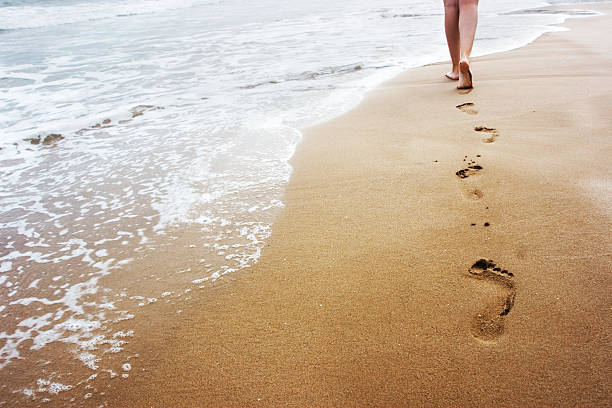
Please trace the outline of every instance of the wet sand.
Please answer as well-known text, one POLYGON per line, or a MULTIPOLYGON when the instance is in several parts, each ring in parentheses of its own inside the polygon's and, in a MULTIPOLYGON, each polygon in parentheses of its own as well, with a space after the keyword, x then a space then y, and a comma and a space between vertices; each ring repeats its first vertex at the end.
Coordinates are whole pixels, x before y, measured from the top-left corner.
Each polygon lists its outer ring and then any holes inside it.
MULTIPOLYGON (((109 406, 141 407, 200 406, 310 406, 612 406, 612 360, 610 350, 612 272, 612 141, 612 20, 610 15, 568 20, 571 31, 547 34, 525 48, 473 60, 475 90, 460 94, 444 76, 446 63, 411 70, 373 91, 359 107, 337 119, 307 130, 292 162, 294 170, 274 232, 257 266, 218 280, 213 287, 197 293, 180 313, 152 308, 149 322, 129 346, 143 357, 134 362, 130 378, 111 380, 105 397, 109 406)), ((150 262, 152 266, 194 256, 178 249, 150 262)), ((594 9, 610 14, 612 5, 576 5, 571 8, 594 9)))

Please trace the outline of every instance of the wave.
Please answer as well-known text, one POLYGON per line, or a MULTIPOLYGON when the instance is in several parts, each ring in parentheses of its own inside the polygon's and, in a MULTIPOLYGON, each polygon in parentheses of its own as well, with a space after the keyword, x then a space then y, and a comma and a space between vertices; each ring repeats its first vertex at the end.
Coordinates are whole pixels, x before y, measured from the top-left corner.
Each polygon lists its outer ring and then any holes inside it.
POLYGON ((558 10, 543 8, 536 8, 534 9, 527 9, 517 10, 500 14, 503 15, 514 15, 537 14, 556 15, 579 16, 590 16, 600 14, 594 11, 586 10, 568 10, 566 9, 558 10))
POLYGON ((105 19, 110 18, 131 16, 156 13, 162 11, 192 7, 193 0, 138 0, 127 2, 116 1, 84 2, 66 5, 50 5, 46 4, 26 5, 12 5, 0 7, 0 32, 11 30, 37 28, 105 19))
POLYGON ((325 67, 315 71, 307 71, 297 74, 290 74, 278 79, 273 79, 253 84, 242 86, 239 88, 247 89, 251 89, 266 85, 273 85, 290 81, 300 81, 313 80, 325 76, 337 76, 366 69, 377 68, 381 67, 370 67, 364 68, 363 63, 354 63, 345 65, 325 67))

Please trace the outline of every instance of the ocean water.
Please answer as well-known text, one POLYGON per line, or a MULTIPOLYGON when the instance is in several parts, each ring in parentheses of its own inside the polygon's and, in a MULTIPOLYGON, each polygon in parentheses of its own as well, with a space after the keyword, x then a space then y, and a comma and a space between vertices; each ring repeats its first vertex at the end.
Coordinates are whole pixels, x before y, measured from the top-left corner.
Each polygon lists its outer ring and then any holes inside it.
MULTIPOLYGON (((261 1, 227 0, 0 0, 0 321, 0 405, 48 401, 69 390, 82 389, 80 399, 92 396, 86 385, 98 376, 121 379, 133 374, 125 348, 132 337, 146 335, 132 330, 130 324, 153 303, 164 302, 180 311, 181 299, 197 290, 204 297, 207 284, 221 276, 253 265, 260 255, 276 214, 283 208, 283 189, 291 174, 289 160, 301 138, 300 129, 330 119, 354 107, 368 90, 409 68, 448 59, 443 30, 442 0, 261 1), (130 272, 153 252, 170 251, 177 241, 197 251, 199 263, 151 268, 152 286, 130 278, 130 272), (73 364, 86 368, 87 375, 74 375, 73 364)), ((548 31, 573 13, 550 13, 541 8, 549 4, 536 0, 500 0, 482 3, 474 56, 520 47, 548 31), (540 12, 515 12, 539 6, 540 12)))

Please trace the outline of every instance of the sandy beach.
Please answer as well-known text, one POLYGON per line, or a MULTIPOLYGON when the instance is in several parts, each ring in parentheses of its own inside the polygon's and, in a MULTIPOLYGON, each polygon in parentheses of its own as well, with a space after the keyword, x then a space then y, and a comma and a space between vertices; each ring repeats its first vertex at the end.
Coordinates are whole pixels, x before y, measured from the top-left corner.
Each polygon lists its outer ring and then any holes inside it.
MULTIPOLYGON (((611 182, 612 132, 612 5, 585 4, 568 7, 600 11, 605 15, 567 20, 568 31, 549 33, 524 48, 473 60, 474 90, 462 94, 443 76, 448 64, 437 64, 411 70, 371 92, 357 108, 336 119, 307 130, 292 160, 293 171, 284 199, 286 205, 274 225, 273 234, 257 266, 218 280, 213 287, 198 293, 179 314, 166 315, 162 304, 151 309, 149 322, 138 330, 151 336, 136 337, 129 347, 144 357, 132 365, 138 373, 118 384, 111 379, 105 396, 112 407, 231 406, 353 407, 358 406, 561 406, 602 407, 612 405, 612 357, 610 352, 612 244, 612 186, 611 182)), ((151 267, 195 256, 179 248, 150 261, 151 267)))

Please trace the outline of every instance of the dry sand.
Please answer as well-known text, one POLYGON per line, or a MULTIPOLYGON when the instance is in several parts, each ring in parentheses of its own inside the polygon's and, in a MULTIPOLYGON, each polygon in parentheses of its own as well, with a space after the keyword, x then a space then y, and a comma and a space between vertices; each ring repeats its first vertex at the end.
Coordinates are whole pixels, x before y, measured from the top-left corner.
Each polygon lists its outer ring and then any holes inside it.
MULTIPOLYGON (((567 21, 572 31, 548 34, 522 49, 475 59, 473 69, 476 88, 470 94, 459 94, 445 77, 446 63, 411 70, 369 94, 359 107, 339 118, 307 131, 292 161, 294 172, 286 191, 285 206, 259 264, 251 269, 220 280, 178 315, 160 309, 145 330, 152 336, 134 340, 142 356, 128 380, 117 380, 107 394, 110 406, 238 406, 348 407, 371 406, 611 406, 612 248, 612 17, 602 16, 567 21), (482 261, 471 268, 480 258, 491 259, 497 266, 482 261)), ((611 5, 579 5, 583 8, 612 12, 611 5)), ((166 258, 187 256, 178 252, 166 258)))

